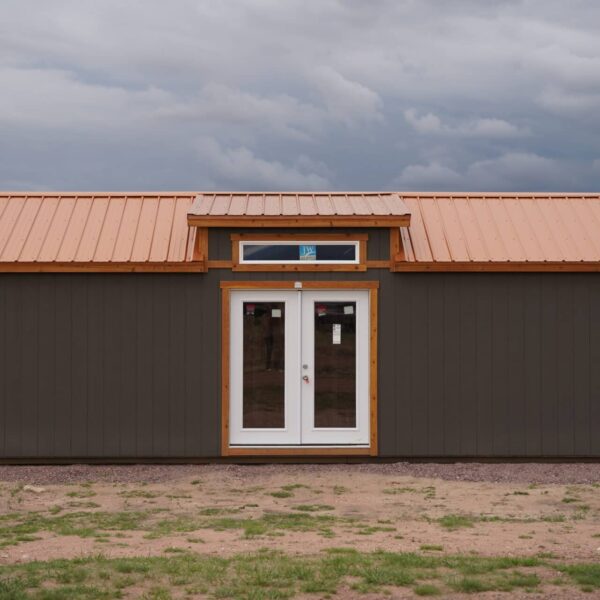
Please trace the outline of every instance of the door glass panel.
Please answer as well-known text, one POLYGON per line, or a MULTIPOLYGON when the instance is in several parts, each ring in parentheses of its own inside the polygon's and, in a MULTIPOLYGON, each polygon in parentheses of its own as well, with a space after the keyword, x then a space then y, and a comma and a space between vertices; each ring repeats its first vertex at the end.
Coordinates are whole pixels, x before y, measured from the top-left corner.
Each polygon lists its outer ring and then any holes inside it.
POLYGON ((285 354, 284 338, 285 302, 243 302, 243 428, 285 428, 285 366, 284 362, 285 354))
POLYGON ((315 363, 314 386, 315 428, 350 428, 356 426, 356 302, 317 302, 314 307, 315 341, 314 357, 315 363))

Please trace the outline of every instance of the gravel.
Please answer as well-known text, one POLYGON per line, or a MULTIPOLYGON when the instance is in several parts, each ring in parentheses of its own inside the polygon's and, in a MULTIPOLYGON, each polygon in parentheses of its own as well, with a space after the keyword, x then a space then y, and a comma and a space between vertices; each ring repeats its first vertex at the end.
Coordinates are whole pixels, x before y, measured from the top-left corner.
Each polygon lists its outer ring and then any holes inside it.
POLYGON ((225 464, 193 465, 144 464, 138 465, 89 465, 81 464, 62 466, 42 466, 0 465, 0 482, 15 482, 33 485, 65 484, 87 482, 124 483, 154 483, 201 477, 205 473, 217 471, 228 477, 245 480, 250 484, 256 474, 276 474, 287 473, 291 476, 298 477, 305 473, 347 472, 349 476, 355 473, 370 473, 388 476, 402 476, 432 478, 454 481, 556 484, 585 484, 600 483, 600 463, 587 462, 541 463, 516 462, 512 463, 486 462, 447 463, 420 462, 351 463, 347 464, 283 464, 247 465, 225 464))

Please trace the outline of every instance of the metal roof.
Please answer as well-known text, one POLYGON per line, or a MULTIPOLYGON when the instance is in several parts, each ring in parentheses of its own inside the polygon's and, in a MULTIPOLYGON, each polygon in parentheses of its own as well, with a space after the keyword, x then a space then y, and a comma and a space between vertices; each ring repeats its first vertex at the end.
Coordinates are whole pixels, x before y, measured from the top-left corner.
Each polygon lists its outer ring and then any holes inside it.
POLYGON ((411 226, 401 232, 406 261, 412 263, 559 263, 600 261, 600 194, 429 194, 403 193, 402 197, 411 211, 411 226))
POLYGON ((216 223, 226 225, 231 222, 258 220, 260 224, 271 222, 288 222, 297 225, 318 223, 322 225, 337 223, 361 223, 365 226, 383 226, 387 223, 407 226, 411 218, 407 207, 398 193, 363 193, 359 192, 345 193, 340 192, 332 193, 221 193, 200 193, 193 204, 188 217, 188 223, 196 225, 209 226, 216 223))
POLYGON ((195 195, 151 194, 22 194, 0 194, 0 263, 146 263, 150 264, 191 262, 194 231, 187 227, 187 213, 195 195))
POLYGON ((201 270, 193 257, 197 228, 188 226, 188 219, 198 215, 216 219, 229 215, 243 223, 254 218, 265 227, 273 223, 269 218, 288 218, 290 227, 307 225, 312 218, 331 219, 334 226, 343 223, 339 218, 357 218, 353 226, 362 226, 362 219, 383 219, 410 216, 410 227, 400 227, 404 255, 395 264, 396 270, 449 270, 461 268, 517 270, 520 266, 576 268, 578 264, 600 268, 600 194, 359 193, 284 193, 280 194, 171 192, 151 193, 0 193, 0 270, 36 270, 36 265, 53 265, 60 269, 80 265, 81 269, 128 270, 160 269, 171 270, 201 270))

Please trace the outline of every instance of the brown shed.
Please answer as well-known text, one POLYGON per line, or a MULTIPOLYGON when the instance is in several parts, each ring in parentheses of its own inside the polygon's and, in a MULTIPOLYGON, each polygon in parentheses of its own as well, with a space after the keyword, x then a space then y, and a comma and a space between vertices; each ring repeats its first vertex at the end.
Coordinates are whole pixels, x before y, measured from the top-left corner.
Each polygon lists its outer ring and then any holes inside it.
POLYGON ((0 458, 6 461, 201 460, 226 456, 535 457, 600 457, 600 344, 600 194, 573 194, 265 193, 20 193, 0 193, 0 458))

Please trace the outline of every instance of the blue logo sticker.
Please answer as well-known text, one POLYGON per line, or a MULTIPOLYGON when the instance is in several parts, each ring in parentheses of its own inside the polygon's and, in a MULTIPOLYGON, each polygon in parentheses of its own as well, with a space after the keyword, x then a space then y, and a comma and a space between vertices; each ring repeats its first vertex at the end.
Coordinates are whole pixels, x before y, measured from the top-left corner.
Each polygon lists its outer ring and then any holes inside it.
POLYGON ((300 245, 300 261, 312 261, 316 260, 316 245, 300 245))

